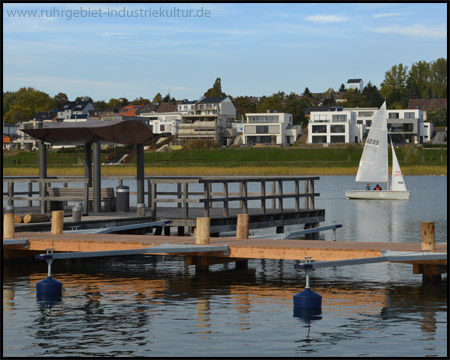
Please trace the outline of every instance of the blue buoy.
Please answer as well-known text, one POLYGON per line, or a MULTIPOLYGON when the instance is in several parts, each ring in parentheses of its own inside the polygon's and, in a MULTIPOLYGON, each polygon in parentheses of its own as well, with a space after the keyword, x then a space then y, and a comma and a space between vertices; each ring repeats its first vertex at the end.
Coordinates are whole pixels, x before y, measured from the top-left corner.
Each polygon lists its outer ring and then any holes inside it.
POLYGON ((310 272, 312 268, 310 261, 311 261, 311 257, 306 257, 306 262, 304 266, 306 271, 306 285, 304 290, 298 293, 293 296, 294 310, 294 316, 303 318, 308 319, 312 319, 323 312, 321 310, 322 300, 322 296, 310 289, 309 283, 310 277, 310 272))
POLYGON ((62 298, 62 283, 54 279, 49 275, 47 278, 36 283, 36 292, 38 301, 56 301, 62 298))

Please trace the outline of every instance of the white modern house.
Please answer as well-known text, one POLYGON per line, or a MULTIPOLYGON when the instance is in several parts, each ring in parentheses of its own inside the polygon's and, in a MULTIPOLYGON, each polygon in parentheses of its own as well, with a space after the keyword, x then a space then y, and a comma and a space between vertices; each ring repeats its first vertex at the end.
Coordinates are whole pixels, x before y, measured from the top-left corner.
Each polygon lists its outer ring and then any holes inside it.
POLYGON ((370 129, 373 119, 374 114, 378 111, 378 107, 356 108, 349 108, 345 107, 344 110, 348 110, 352 111, 356 113, 356 121, 357 125, 364 125, 366 129, 366 136, 370 129))
POLYGON ((354 89, 360 91, 358 92, 362 92, 363 88, 364 88, 364 84, 362 79, 349 79, 347 82, 347 89, 354 89))
POLYGON ((293 119, 292 114, 284 113, 267 113, 250 113, 246 114, 246 119, 243 125, 243 144, 248 144, 252 145, 259 144, 286 145, 293 144, 301 133, 301 125, 293 125, 293 119))
POLYGON ((387 110, 387 121, 388 133, 394 143, 406 143, 421 144, 430 141, 433 132, 432 123, 424 123, 424 114, 422 110, 416 109, 396 109, 394 110, 387 110))
POLYGON ((365 125, 357 125, 356 118, 356 112, 338 107, 332 107, 327 111, 311 111, 308 129, 308 143, 360 143, 365 130, 365 125))

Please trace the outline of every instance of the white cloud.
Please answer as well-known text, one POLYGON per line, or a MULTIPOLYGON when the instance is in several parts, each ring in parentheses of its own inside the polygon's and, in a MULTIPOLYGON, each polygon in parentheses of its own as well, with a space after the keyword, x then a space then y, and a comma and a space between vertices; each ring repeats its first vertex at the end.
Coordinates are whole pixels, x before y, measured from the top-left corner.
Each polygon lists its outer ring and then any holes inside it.
POLYGON ((432 27, 428 27, 420 24, 415 24, 410 26, 401 26, 397 25, 387 26, 381 28, 373 29, 373 31, 377 33, 390 34, 402 35, 409 36, 427 38, 440 38, 445 39, 447 35, 447 27, 443 25, 439 26, 432 27))
POLYGON ((401 15, 402 14, 394 12, 392 13, 381 13, 373 15, 374 18, 380 18, 393 17, 401 15))
POLYGON ((341 16, 336 15, 332 15, 323 14, 319 15, 313 15, 306 17, 306 20, 319 23, 334 23, 341 22, 349 20, 349 18, 341 16))

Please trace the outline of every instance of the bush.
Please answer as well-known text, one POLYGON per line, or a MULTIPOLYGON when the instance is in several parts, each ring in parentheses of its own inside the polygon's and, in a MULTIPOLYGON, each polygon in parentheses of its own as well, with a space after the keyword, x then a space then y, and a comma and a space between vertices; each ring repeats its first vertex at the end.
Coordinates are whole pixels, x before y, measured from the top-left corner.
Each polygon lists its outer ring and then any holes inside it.
POLYGON ((218 148, 219 144, 215 141, 210 139, 200 139, 196 140, 188 140, 184 148, 188 150, 192 150, 203 149, 203 150, 210 149, 218 148))

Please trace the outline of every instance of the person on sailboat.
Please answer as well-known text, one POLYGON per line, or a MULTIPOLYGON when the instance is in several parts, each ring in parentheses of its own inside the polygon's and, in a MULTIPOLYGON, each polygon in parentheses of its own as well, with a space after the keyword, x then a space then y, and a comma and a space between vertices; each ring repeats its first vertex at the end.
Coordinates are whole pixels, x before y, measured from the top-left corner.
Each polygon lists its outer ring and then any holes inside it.
POLYGON ((374 190, 382 190, 382 189, 378 183, 374 188, 374 190))
POLYGON ((369 182, 366 186, 366 190, 371 190, 371 189, 369 182))

